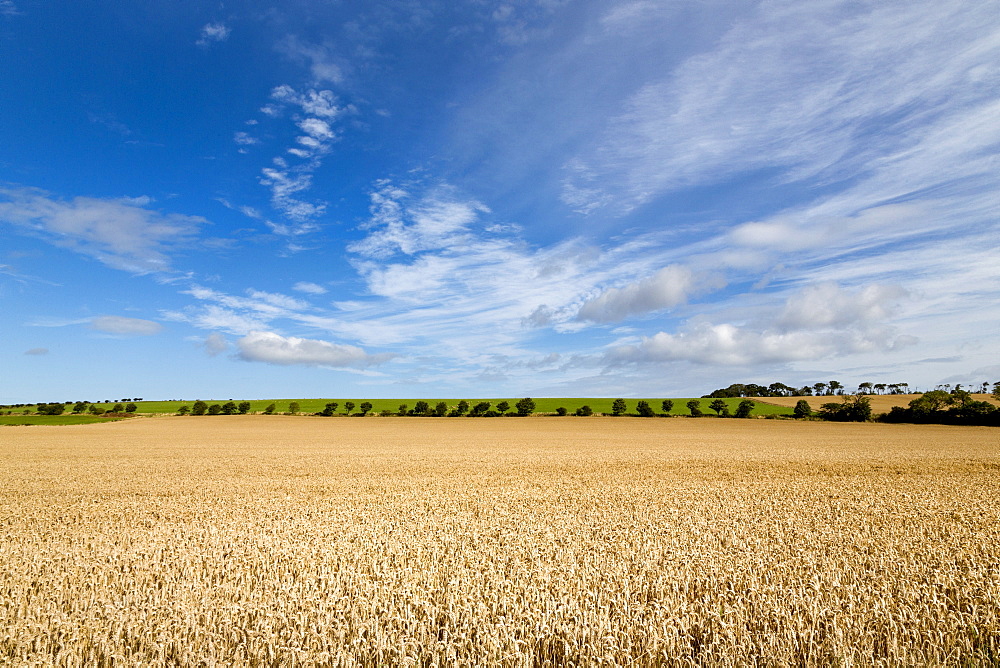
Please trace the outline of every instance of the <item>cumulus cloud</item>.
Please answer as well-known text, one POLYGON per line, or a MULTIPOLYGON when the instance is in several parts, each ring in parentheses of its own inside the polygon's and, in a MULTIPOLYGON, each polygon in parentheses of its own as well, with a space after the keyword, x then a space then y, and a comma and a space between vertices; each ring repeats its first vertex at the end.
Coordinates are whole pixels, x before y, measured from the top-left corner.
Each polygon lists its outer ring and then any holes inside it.
POLYGON ((253 331, 237 341, 238 355, 242 360, 282 365, 295 365, 343 368, 366 368, 384 363, 393 358, 393 354, 368 354, 362 348, 350 345, 338 344, 322 340, 282 336, 273 332, 253 331))
POLYGON ((234 142, 242 146, 246 146, 258 144, 259 140, 253 137, 244 131, 239 131, 234 134, 234 142))
POLYGON ((162 325, 154 321, 118 316, 100 316, 92 319, 89 326, 93 329, 102 332, 116 335, 131 336, 147 336, 156 334, 163 330, 162 325))
POLYGON ((203 217, 161 213, 148 208, 152 201, 149 197, 106 199, 78 197, 68 201, 60 200, 38 188, 0 188, 0 218, 51 243, 95 258, 111 267, 140 274, 170 270, 168 252, 174 247, 190 243, 206 221, 203 217))
POLYGON ((202 347, 209 356, 216 356, 226 351, 229 347, 229 343, 225 337, 218 333, 213 333, 206 337, 202 343, 202 347))
POLYGON ((691 295, 722 286, 722 282, 719 278, 704 276, 696 276, 689 268, 678 265, 671 265, 663 268, 651 277, 632 283, 620 288, 613 288, 606 290, 596 298, 584 302, 578 313, 578 319, 600 323, 617 322, 633 316, 673 307, 686 302, 691 295))
POLYGON ((727 323, 714 324, 702 319, 690 322, 677 333, 660 332, 637 343, 615 347, 607 355, 609 362, 686 361, 707 365, 740 366, 822 359, 836 355, 895 351, 915 343, 918 339, 909 335, 901 335, 888 322, 898 301, 906 297, 906 292, 897 286, 870 285, 853 292, 847 291, 834 284, 821 284, 808 287, 789 297, 774 320, 738 325, 727 323))
POLYGON ((309 294, 318 295, 326 294, 327 289, 322 286, 315 283, 307 282, 299 282, 293 285, 293 290, 309 294))
POLYGON ((226 40, 230 36, 231 29, 221 22, 208 23, 202 28, 200 36, 196 43, 200 46, 206 46, 212 43, 226 40))
POLYGON ((31 356, 37 356, 46 355, 50 352, 49 349, 40 347, 41 348, 33 348, 25 351, 24 354, 31 356))

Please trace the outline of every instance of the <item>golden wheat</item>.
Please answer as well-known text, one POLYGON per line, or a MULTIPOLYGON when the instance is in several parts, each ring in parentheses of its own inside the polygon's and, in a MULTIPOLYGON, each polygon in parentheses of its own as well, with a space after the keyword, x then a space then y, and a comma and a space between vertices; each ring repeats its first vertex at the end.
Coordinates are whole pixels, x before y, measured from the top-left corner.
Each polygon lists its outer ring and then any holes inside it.
POLYGON ((565 419, 475 420, 226 417, 146 419, 98 426, 0 429, 0 529, 0 663, 69 666, 154 665, 777 665, 956 665, 1000 662, 1000 438, 989 428, 717 420, 565 419))

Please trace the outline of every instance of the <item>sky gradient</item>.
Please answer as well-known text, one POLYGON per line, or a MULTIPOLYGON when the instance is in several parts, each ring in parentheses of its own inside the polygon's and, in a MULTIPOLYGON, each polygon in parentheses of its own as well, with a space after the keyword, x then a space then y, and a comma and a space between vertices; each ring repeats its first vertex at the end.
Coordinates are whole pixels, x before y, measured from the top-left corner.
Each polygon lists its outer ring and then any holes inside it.
POLYGON ((787 0, 770 2, 549 0, 204 2, 86 3, 0 0, 0 403, 121 398, 691 396, 733 383, 906 382, 915 388, 1000 381, 1000 2, 787 0))

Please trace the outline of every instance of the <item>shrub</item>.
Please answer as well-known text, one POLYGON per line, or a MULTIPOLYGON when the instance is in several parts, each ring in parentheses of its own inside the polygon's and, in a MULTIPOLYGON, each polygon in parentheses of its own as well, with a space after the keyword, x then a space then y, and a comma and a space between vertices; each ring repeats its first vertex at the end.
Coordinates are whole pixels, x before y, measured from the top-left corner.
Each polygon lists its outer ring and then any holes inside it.
POLYGON ((738 406, 735 415, 738 418, 746 418, 750 417, 752 411, 757 404, 751 399, 743 399, 738 406))
POLYGON ((642 417, 654 417, 655 413, 647 401, 639 401, 636 408, 638 415, 642 417))
POLYGON ((221 412, 226 415, 232 415, 237 412, 238 408, 235 402, 229 401, 222 405, 221 412))
POLYGON ((805 418, 811 416, 812 410, 809 404, 805 399, 801 399, 796 404, 793 411, 794 418, 805 418))
POLYGON ((473 406, 469 413, 469 417, 481 416, 485 414, 491 407, 491 402, 480 402, 473 406))
POLYGON ((626 403, 624 399, 619 398, 615 399, 612 405, 612 415, 619 416, 623 414, 627 411, 627 407, 626 403))
POLYGON ((448 410, 447 402, 441 401, 436 404, 433 413, 434 417, 442 417, 446 415, 448 410))
POLYGON ((822 404, 819 413, 824 420, 847 422, 863 422, 871 420, 872 416, 871 401, 869 397, 862 395, 849 396, 844 396, 842 403, 831 402, 822 404))
POLYGON ((561 416, 565 416, 567 413, 567 409, 564 407, 558 407, 556 410, 557 415, 561 416))
POLYGON ((588 405, 583 405, 575 411, 575 415, 580 416, 592 416, 593 412, 592 408, 588 405))
POLYGON ((299 410, 300 410, 300 406, 298 402, 291 402, 289 405, 289 414, 293 415, 298 414, 299 410))
POLYGON ((380 417, 389 417, 395 414, 393 412, 391 409, 383 409, 379 414, 380 417))
POLYGON ((408 412, 408 405, 406 404, 400 404, 398 408, 397 416, 406 416, 408 412))
POLYGON ((213 404, 207 408, 207 415, 219 415, 222 411, 222 406, 219 404, 213 404))
POLYGON ((243 401, 238 404, 237 408, 239 414, 247 414, 251 407, 251 403, 247 401, 243 401))
POLYGON ((692 400, 686 403, 689 410, 691 416, 696 417, 702 416, 703 414, 700 408, 700 401, 696 400, 692 400))
POLYGON ((427 415, 430 411, 430 407, 427 401, 421 400, 416 402, 412 411, 409 415, 418 416, 423 416, 427 415))
POLYGON ((186 405, 182 405, 177 411, 177 415, 185 415, 191 411, 190 407, 186 405))
POLYGON ((276 405, 275 403, 271 403, 264 409, 264 414, 268 415, 272 415, 276 410, 276 405))
POLYGON ((496 405, 496 409, 501 415, 507 412, 510 408, 509 402, 505 401, 501 401, 496 405))
POLYGON ((360 404, 359 408, 363 417, 372 410, 373 406, 371 402, 365 401, 360 404))
POLYGON ((199 401, 194 402, 192 409, 191 414, 200 416, 205 414, 209 406, 203 401, 199 401))
POLYGON ((675 403, 671 400, 667 399, 662 401, 661 406, 663 413, 669 415, 672 411, 675 403))
POLYGON ((469 409, 469 403, 465 400, 460 400, 456 407, 449 415, 451 417, 458 417, 464 415, 469 409))
POLYGON ((526 397, 516 402, 515 408, 519 416, 528 416, 535 410, 536 404, 531 398, 526 397))
POLYGON ((137 410, 137 405, 134 403, 130 402, 126 404, 125 408, 125 412, 128 413, 135 413, 137 410))
POLYGON ((123 413, 125 409, 124 405, 121 403, 115 403, 111 410, 112 413, 123 413))

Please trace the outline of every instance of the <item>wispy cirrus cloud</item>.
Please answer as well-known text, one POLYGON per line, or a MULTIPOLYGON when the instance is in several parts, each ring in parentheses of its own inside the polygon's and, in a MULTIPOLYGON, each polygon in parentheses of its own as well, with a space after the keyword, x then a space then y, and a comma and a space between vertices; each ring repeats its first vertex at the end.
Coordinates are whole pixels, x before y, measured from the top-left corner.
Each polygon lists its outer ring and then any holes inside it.
POLYGON ((148 208, 154 201, 148 197, 104 199, 88 197, 76 197, 69 200, 60 199, 42 190, 28 187, 0 187, 0 220, 13 225, 13 230, 31 234, 60 247, 93 257, 111 267, 139 274, 171 271, 169 254, 177 248, 189 245, 197 238, 200 228, 208 222, 204 217, 162 212, 148 208))

